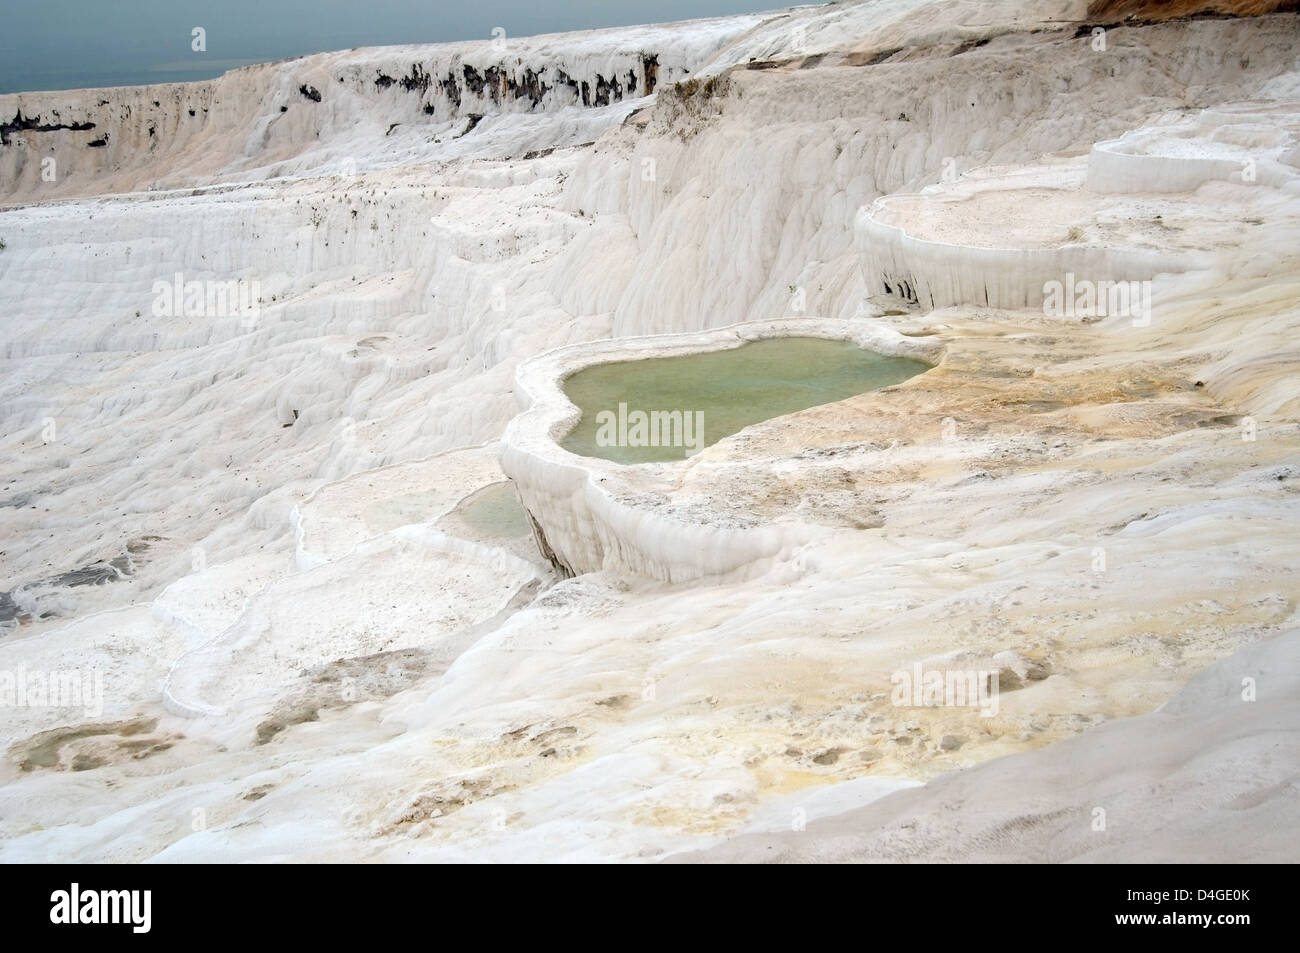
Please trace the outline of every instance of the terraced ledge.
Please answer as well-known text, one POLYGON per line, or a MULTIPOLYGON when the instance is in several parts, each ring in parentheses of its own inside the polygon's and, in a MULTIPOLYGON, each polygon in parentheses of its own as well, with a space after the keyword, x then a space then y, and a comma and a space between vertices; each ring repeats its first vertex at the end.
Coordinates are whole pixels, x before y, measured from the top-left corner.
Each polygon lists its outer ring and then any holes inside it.
POLYGON ((1155 192, 1190 192, 1214 180, 1282 188, 1294 179, 1300 160, 1296 140, 1300 135, 1300 119, 1294 104, 1232 104, 1209 109, 1185 121, 1131 131, 1116 139, 1095 144, 1089 153, 1087 187, 1094 192, 1115 193, 1155 192))
POLYGON ((930 309, 962 305, 1010 309, 1041 308, 1045 284, 1073 274, 1096 280, 1125 281, 1148 280, 1161 273, 1184 271, 1200 261, 1198 256, 1129 243, 1089 242, 1087 233, 1095 230, 1099 211, 1108 209, 1097 197, 1078 189, 1083 170, 1041 169, 1037 175, 1016 175, 1003 180, 982 176, 950 186, 931 187, 919 193, 883 197, 857 214, 855 236, 865 277, 872 292, 896 296, 930 309))
POLYGON ((515 482, 541 550, 559 571, 575 574, 604 570, 636 573, 672 582, 722 575, 751 576, 763 572, 773 560, 831 529, 796 520, 764 522, 730 513, 689 511, 672 506, 672 491, 695 459, 630 466, 572 453, 558 444, 582 416, 561 388, 566 377, 595 364, 723 350, 761 339, 799 336, 848 341, 881 354, 938 363, 945 348, 937 339, 910 339, 874 321, 801 318, 742 323, 708 331, 618 339, 560 347, 519 365, 514 393, 523 411, 510 422, 502 439, 501 469, 515 482))
POLYGON ((1262 236, 1247 229, 1270 219, 1274 205, 1300 186, 1300 113, 1294 103, 1237 103, 1206 109, 1189 118, 1171 116, 1095 145, 1086 157, 1049 157, 1032 167, 987 167, 912 193, 885 195, 857 213, 854 232, 864 277, 872 293, 896 296, 930 309, 958 306, 1037 310, 1043 306, 1046 286, 1079 278, 1093 284, 1142 281, 1215 267, 1227 251, 1257 246, 1262 236))

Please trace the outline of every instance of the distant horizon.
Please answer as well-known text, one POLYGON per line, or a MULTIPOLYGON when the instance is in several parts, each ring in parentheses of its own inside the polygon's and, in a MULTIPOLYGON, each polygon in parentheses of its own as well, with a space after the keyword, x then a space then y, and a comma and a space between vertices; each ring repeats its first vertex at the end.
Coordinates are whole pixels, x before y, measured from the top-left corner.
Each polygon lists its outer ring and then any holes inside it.
POLYGON ((0 94, 73 90, 209 80, 239 68, 364 47, 418 45, 493 39, 495 29, 514 37, 626 27, 765 12, 795 5, 777 0, 625 0, 575 0, 547 8, 517 0, 481 0, 470 10, 455 12, 414 0, 378 0, 362 9, 344 0, 282 0, 269 4, 248 0, 232 0, 217 11, 195 0, 134 0, 127 14, 91 0, 50 0, 6 12, 6 30, 0 38, 0 94), (193 28, 203 28, 205 51, 191 50, 193 28))

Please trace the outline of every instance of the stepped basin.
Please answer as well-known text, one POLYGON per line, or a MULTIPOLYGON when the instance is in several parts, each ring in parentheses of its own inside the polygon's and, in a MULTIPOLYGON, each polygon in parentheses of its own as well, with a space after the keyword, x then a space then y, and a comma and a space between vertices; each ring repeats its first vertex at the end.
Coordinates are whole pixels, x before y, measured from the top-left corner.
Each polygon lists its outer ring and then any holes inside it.
POLYGON ((577 343, 556 349, 518 365, 515 392, 521 408, 501 439, 501 468, 514 482, 540 552, 562 574, 609 570, 675 581, 722 575, 756 573, 828 528, 809 520, 793 500, 786 512, 755 513, 743 505, 730 506, 718 501, 704 507, 691 494, 679 495, 684 475, 726 453, 725 443, 703 455, 695 452, 751 424, 903 382, 940 363, 946 344, 934 337, 908 337, 877 321, 801 317, 751 322, 697 332, 577 343), (690 411, 694 446, 632 447, 632 411, 690 411), (612 440, 597 441, 602 411, 612 440), (703 441, 695 441, 697 413, 703 413, 703 441))
POLYGON ((784 337, 752 341, 731 349, 599 364, 579 370, 562 383, 565 394, 581 412, 581 419, 560 444, 571 453, 628 464, 680 460, 754 423, 897 383, 929 369, 922 361, 872 352, 847 341, 808 337, 784 337))
POLYGON ((508 539, 527 536, 529 532, 527 516, 520 503, 516 492, 509 481, 501 481, 482 488, 458 503, 456 507, 439 522, 438 526, 463 537, 481 541, 508 539))

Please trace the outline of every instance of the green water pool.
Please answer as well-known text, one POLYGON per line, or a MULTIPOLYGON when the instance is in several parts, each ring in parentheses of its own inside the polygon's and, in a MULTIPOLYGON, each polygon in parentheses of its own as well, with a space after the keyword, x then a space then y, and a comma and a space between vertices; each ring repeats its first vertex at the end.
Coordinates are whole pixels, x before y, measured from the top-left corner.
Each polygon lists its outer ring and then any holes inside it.
POLYGON ((484 488, 460 503, 450 515, 463 520, 478 535, 495 538, 511 538, 527 535, 530 530, 526 515, 511 481, 503 481, 484 488))
POLYGON ((563 382, 564 392, 583 414, 578 424, 560 443, 573 453, 629 464, 680 459, 760 421, 900 382, 931 368, 925 362, 876 354, 849 342, 805 337, 762 339, 725 350, 593 365, 574 373, 563 382))

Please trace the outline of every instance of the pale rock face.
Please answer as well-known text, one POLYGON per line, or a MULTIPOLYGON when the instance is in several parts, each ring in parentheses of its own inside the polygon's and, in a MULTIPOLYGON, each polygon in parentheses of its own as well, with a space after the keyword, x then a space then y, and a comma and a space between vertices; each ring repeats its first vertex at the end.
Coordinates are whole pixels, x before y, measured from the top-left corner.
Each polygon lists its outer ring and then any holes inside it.
POLYGON ((235 70, 215 80, 195 83, 0 96, 0 114, 7 123, 0 170, 9 199, 35 199, 128 190, 156 190, 232 181, 254 181, 305 174, 354 174, 360 170, 466 157, 505 156, 587 142, 656 90, 698 72, 716 53, 763 19, 752 16, 693 22, 687 31, 673 25, 436 45, 375 48, 315 55, 235 70), (46 158, 55 159, 53 180, 40 174, 46 158), (462 142, 471 128, 479 135, 462 142))
MULTIPOLYGON (((1109 30, 1104 52, 1076 33, 1085 3, 884 0, 672 25, 470 44, 348 51, 240 70, 209 83, 0 97, 0 115, 95 129, 7 129, 0 159, 0 517, 0 612, 14 616, 0 642, 0 857, 6 860, 652 859, 843 812, 895 790, 1089 733, 1101 722, 1152 713, 1206 667, 1292 629, 1300 574, 1294 481, 1300 477, 1296 148, 1300 54, 1293 16, 1195 20, 1109 30), (901 385, 751 426, 669 471, 616 475, 617 491, 593 490, 594 464, 559 457, 555 394, 558 370, 632 348, 709 347, 724 326, 824 326, 932 356, 934 369, 901 385), (1152 278, 1151 321, 1044 313, 1041 286, 1062 267, 1089 279, 1152 278), (967 707, 894 704, 892 677, 913 667, 1016 675, 991 716, 967 707), (528 537, 472 529, 469 503, 510 476, 527 511, 581 575, 563 579, 528 537), (21 671, 28 687, 55 673, 99 675, 103 691, 66 705, 19 695, 3 676, 21 671), (1047 254, 1046 275, 1008 262, 1007 249, 1047 254), (915 302, 883 293, 881 274, 907 274, 915 302), (206 296, 232 282, 248 308, 206 296)), ((1232 725, 1212 715, 1168 726, 1181 758, 1231 749, 1232 725)), ((1221 788, 1223 796, 1260 797, 1259 827, 1291 830, 1259 777, 1221 788)), ((999 818, 1026 817, 1023 774, 994 775, 999 818)), ((1032 839, 1007 845, 1007 857, 1046 856, 1032 839)), ((1178 840, 1177 857, 1201 860, 1204 843, 1178 840)))

